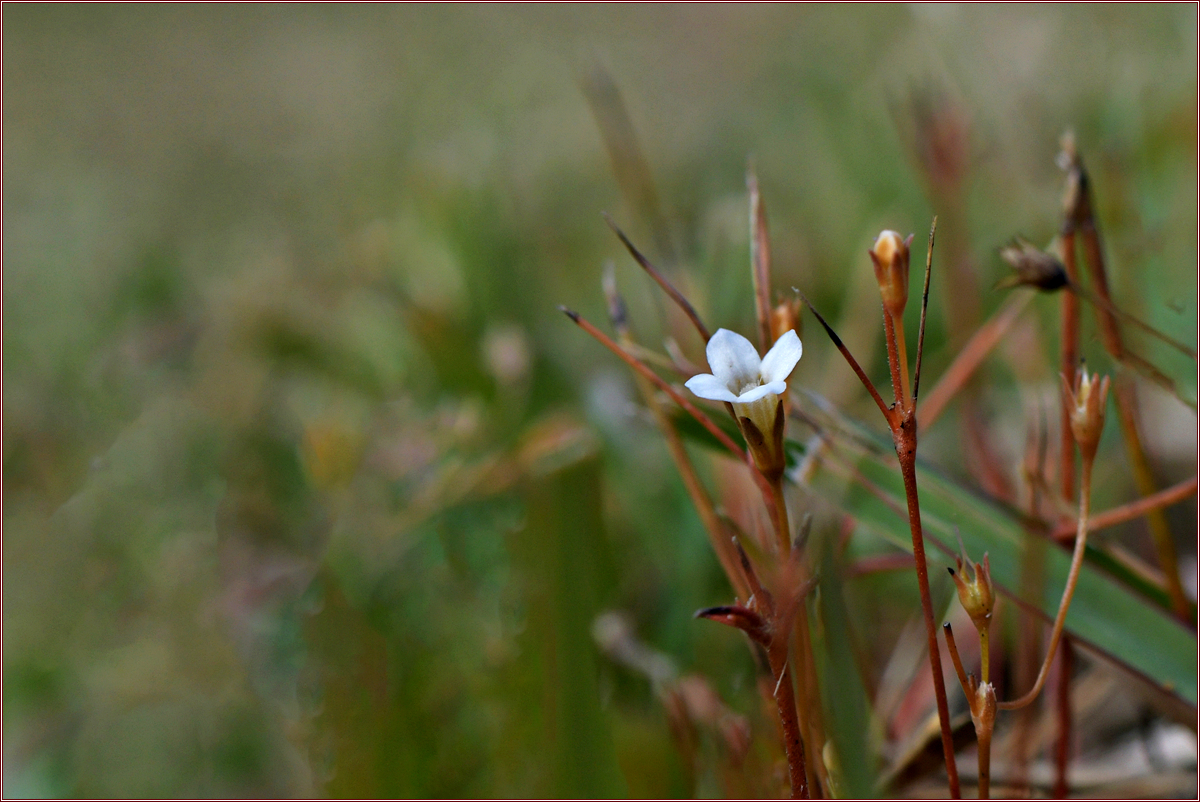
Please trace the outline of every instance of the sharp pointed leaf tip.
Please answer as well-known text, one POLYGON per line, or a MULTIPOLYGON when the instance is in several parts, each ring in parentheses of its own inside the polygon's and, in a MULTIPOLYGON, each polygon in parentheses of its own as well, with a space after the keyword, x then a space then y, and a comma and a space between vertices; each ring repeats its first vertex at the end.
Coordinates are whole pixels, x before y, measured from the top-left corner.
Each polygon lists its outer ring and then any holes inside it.
POLYGON ((575 322, 578 323, 579 321, 579 314, 570 309, 564 305, 559 305, 558 309, 575 322))

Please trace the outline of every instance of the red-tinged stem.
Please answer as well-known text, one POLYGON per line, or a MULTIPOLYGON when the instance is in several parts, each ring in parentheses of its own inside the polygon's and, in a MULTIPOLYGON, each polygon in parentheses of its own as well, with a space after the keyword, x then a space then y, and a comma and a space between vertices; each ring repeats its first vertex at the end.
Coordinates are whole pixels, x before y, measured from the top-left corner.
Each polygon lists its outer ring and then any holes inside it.
MULTIPOLYGON (((1079 335, 1079 302, 1075 293, 1062 293, 1061 309, 1060 371, 1069 386, 1074 386, 1076 365, 1079 357, 1078 339, 1079 335)), ((1060 490, 1063 498, 1069 501, 1075 496, 1075 446, 1070 424, 1070 412, 1066 398, 1061 402, 1060 461, 1060 490)), ((1062 235, 1063 264, 1070 283, 1079 284, 1075 258, 1075 232, 1073 226, 1065 229, 1062 235)))
MULTIPOLYGON (((1151 510, 1165 508, 1197 494, 1198 478, 1193 477, 1184 481, 1151 495, 1092 516, 1089 521, 1089 531, 1093 532, 1138 518, 1151 510)), ((1074 536, 1077 522, 1071 522, 1058 528, 1054 533, 1056 540, 1074 536)))
MULTIPOLYGON (((885 307, 884 317, 890 369, 897 403, 891 408, 885 404, 873 384, 834 331, 806 298, 801 295, 879 407, 891 429, 904 483, 918 583, 927 635, 927 643, 950 794, 953 799, 961 798, 961 788, 955 760, 947 699, 930 592, 916 481, 915 464, 917 444, 917 421, 914 402, 900 403, 905 398, 899 366, 899 358, 891 316, 885 307)), ((923 297, 923 314, 927 296, 923 297)), ((922 357, 918 348, 918 361, 922 357)))
POLYGON ((1057 708, 1059 730, 1055 753, 1055 781, 1053 795, 1055 799, 1065 799, 1068 794, 1067 770, 1070 753, 1070 745, 1072 725, 1072 716, 1070 695, 1071 677, 1073 658, 1073 649, 1069 638, 1063 641, 1062 646, 1058 687, 1057 708))
POLYGON ((791 551, 791 536, 783 484, 782 475, 772 481, 772 509, 779 549, 780 558, 787 558, 791 551))
POLYGON ((969 703, 972 702, 973 691, 958 650, 952 628, 949 622, 943 623, 943 630, 949 653, 964 693, 967 697, 969 703))
POLYGON ((921 313, 919 324, 916 362, 914 372, 912 395, 913 406, 915 406, 918 398, 923 356, 931 273, 932 255, 938 219, 936 214, 932 220, 927 249, 927 259, 923 287, 921 313))
POLYGON ((772 344, 770 321, 770 278, 771 264, 770 245, 766 215, 754 170, 751 166, 747 171, 746 180, 750 198, 750 245, 752 274, 760 345, 760 349, 765 353, 772 344))
POLYGON ((977 762, 979 775, 978 788, 978 799, 988 799, 990 795, 990 759, 993 730, 990 726, 976 728, 978 751, 978 758, 977 762))
POLYGON ((986 357, 1001 340, 1033 297, 1032 292, 1010 297, 1001 308, 972 335, 922 403, 920 414, 921 429, 926 429, 933 424, 952 398, 967 382, 986 357))
POLYGON ((702 425, 728 449, 742 461, 750 460, 749 455, 697 408, 647 366, 627 352, 592 324, 575 312, 565 307, 560 307, 561 311, 588 333, 629 365, 640 374, 649 380, 662 390, 702 425))
POLYGON ((1084 459, 1082 467, 1078 521, 1076 541, 1066 583, 1054 622, 1047 653, 1033 688, 1018 699, 997 704, 998 709, 1018 709, 1032 702, 1041 691, 1047 679, 1055 652, 1062 638, 1066 616, 1069 609, 1085 553, 1089 522, 1088 515, 1090 507, 1092 460, 1084 459))
POLYGON ((788 761, 791 790, 791 799, 804 799, 809 798, 803 739, 801 735, 795 699, 790 672, 787 666, 786 647, 778 668, 772 665, 776 672, 778 687, 775 696, 784 734, 786 752, 788 761))
POLYGON ((902 418, 899 426, 892 430, 905 488, 918 584, 926 629, 932 675, 938 712, 942 743, 951 797, 956 799, 962 797, 955 759, 948 705, 929 586, 928 570, 923 538, 915 471, 915 462, 917 439, 915 412, 910 409, 902 418))
POLYGON ((891 426, 892 420, 892 412, 880 395, 874 385, 840 338, 827 322, 802 292, 800 296, 821 325, 869 393, 891 426))
POLYGON ((886 343, 888 355, 889 368, 892 380, 894 397, 897 408, 902 409, 908 407, 904 376, 907 372, 907 368, 902 368, 898 347, 896 325, 889 310, 885 306, 883 310, 886 343))
POLYGON ((639 265, 655 280, 666 293, 681 309, 693 324, 699 334, 706 343, 710 339, 711 335, 695 310, 682 294, 665 277, 632 243, 608 215, 604 214, 604 219, 639 265))

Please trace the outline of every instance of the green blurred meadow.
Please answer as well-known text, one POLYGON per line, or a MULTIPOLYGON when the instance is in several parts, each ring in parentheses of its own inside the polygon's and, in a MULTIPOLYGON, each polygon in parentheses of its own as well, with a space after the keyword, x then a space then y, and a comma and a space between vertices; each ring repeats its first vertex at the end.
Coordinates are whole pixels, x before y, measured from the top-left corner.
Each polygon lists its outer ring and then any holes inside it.
MULTIPOLYGON (((1091 172, 1117 303, 1194 347, 1197 279, 1197 21, 1195 5, 955 6, 428 5, 98 6, 16 4, 3 10, 3 789, 5 796, 656 797, 779 794, 783 775, 772 721, 744 640, 691 614, 733 594, 628 370, 555 310, 565 303, 607 330, 601 272, 611 259, 636 332, 652 348, 673 332, 687 358, 703 366, 703 345, 682 327, 603 222, 604 210, 678 281, 713 328, 753 329, 745 170, 753 156, 771 224, 777 290, 798 286, 826 312, 879 381, 887 375, 868 248, 882 227, 923 234, 940 214, 926 366, 929 387, 962 345, 956 314, 977 324, 1004 302, 997 249, 1017 232, 1042 245, 1058 230, 1062 174, 1053 164, 1061 132, 1072 127, 1091 172), (620 90, 662 207, 660 226, 623 190, 583 87, 605 72, 620 90), (937 268, 954 261, 979 292, 958 295, 937 268), (683 721, 663 687, 693 689, 683 721), (930 157, 930 130, 951 132, 930 157)), ((863 722, 892 646, 917 607, 910 573, 865 578, 828 603, 822 641, 834 717, 863 722)), ((1057 299, 1034 298, 1024 326, 984 365, 981 403, 1005 475, 1017 483, 1031 399, 1056 399, 1057 299)), ((1163 487, 1195 475, 1196 415, 1149 385, 1141 396, 1149 459, 1163 487)), ((805 355, 792 379, 880 432, 869 400, 818 328, 805 320, 805 355)), ((954 408, 921 439, 924 458, 971 482, 954 408)), ((1095 480, 1100 509, 1137 497, 1114 430, 1095 480)), ((1196 364, 1147 338, 1136 342, 1195 399, 1196 364)), ((1185 571, 1195 576, 1195 499, 1169 510, 1185 571)), ((1153 563, 1143 524, 1131 521, 1105 537, 1153 563)), ((1082 350, 1093 367, 1112 369, 1087 309, 1082 350)), ((695 450, 704 478, 716 482, 724 469, 695 450)), ((878 721, 853 736, 879 753, 878 721)), ((952 587, 940 570, 934 593, 948 603, 952 587)), ((895 549, 863 533, 865 553, 895 549)))

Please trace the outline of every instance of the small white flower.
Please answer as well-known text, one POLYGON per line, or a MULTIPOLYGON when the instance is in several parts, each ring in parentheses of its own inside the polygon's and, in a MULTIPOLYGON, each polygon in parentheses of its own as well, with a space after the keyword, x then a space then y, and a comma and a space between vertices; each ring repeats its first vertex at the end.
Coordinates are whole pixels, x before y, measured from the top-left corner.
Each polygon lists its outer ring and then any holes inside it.
POLYGON ((802 354, 802 345, 794 329, 785 332, 761 361, 756 348, 741 334, 721 328, 709 339, 705 352, 712 374, 698 374, 687 381, 684 385, 698 397, 718 401, 727 401, 737 405, 747 405, 771 395, 781 395, 787 388, 787 380, 802 354))
POLYGON ((755 348, 743 335, 721 328, 709 340, 706 351, 707 358, 712 374, 699 374, 686 381, 685 386, 700 398, 731 403, 758 467, 765 474, 776 474, 784 468, 782 441, 784 418, 780 396, 787 391, 787 380, 802 354, 802 345, 794 329, 785 332, 761 361, 755 348))

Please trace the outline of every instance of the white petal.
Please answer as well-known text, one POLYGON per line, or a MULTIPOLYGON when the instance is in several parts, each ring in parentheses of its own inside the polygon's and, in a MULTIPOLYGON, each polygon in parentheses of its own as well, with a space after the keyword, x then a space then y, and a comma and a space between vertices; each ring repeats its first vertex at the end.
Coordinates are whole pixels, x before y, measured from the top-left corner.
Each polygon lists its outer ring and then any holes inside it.
POLYGON ((712 374, 728 388, 740 388, 748 384, 758 384, 761 361, 756 349, 746 338, 735 332, 721 328, 709 339, 706 349, 706 355, 712 374))
POLYGON ((802 344, 795 330, 789 330, 781 336, 763 359, 761 366, 762 379, 767 382, 786 381, 802 355, 802 344))
POLYGON ((685 386, 698 397, 710 400, 732 402, 737 400, 737 396, 732 393, 725 384, 716 377, 709 374, 697 374, 685 382, 685 386))
POLYGON ((755 387, 751 389, 734 399, 737 404, 747 404, 756 401, 769 395, 780 395, 788 389, 785 381, 776 381, 770 383, 755 387))

